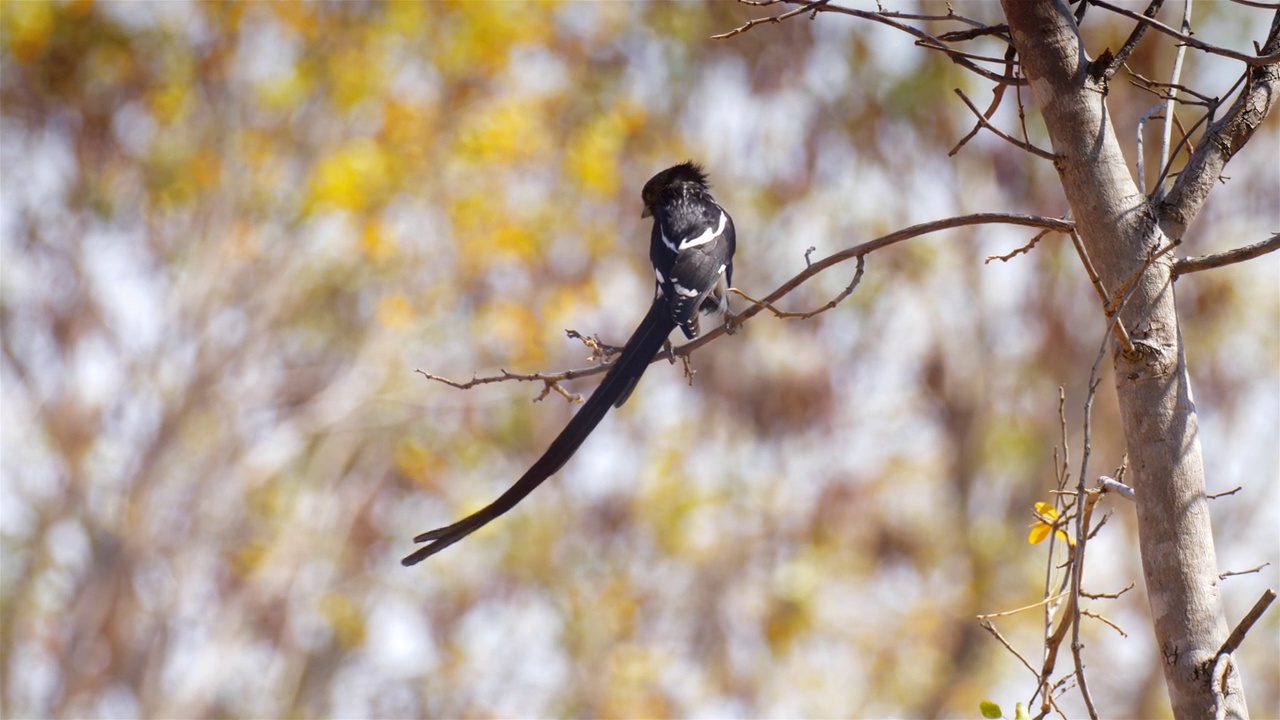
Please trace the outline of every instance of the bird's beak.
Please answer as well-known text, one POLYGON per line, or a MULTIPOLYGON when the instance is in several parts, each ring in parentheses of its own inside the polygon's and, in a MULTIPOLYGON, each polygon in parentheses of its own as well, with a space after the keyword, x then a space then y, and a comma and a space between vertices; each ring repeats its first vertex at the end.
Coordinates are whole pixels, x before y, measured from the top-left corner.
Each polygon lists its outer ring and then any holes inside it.
POLYGON ((646 205, 642 211, 641 217, 642 219, 647 218, 652 216, 651 209, 646 205))

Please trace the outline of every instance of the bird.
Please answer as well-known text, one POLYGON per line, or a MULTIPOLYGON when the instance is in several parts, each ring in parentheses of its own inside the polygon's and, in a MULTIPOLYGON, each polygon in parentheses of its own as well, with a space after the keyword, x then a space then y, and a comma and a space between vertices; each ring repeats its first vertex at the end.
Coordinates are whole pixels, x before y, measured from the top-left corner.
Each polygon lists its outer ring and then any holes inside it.
POLYGON ((672 331, 678 327, 689 341, 700 336, 699 312, 720 312, 727 326, 732 317, 726 295, 731 286, 736 239, 733 220, 711 195, 707 174, 698 163, 687 161, 658 172, 643 186, 641 197, 643 204, 642 219, 652 217, 649 254, 655 278, 654 298, 646 314, 594 392, 530 469, 495 501, 456 523, 416 535, 414 543, 427 543, 400 561, 410 567, 454 544, 513 508, 539 485, 562 468, 611 409, 624 404, 672 331))

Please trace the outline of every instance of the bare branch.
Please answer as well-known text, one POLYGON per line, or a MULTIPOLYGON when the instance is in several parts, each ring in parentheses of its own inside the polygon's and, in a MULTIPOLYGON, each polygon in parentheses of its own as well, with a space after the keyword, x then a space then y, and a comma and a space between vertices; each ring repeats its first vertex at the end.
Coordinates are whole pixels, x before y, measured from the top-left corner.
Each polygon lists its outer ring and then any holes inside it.
POLYGON ((1270 564, 1271 563, 1264 563, 1260 565, 1246 570, 1234 571, 1226 571, 1219 574, 1219 579, 1225 579, 1229 577, 1256 573, 1270 564))
POLYGON ((533 382, 541 382, 545 384, 542 393, 535 398, 534 403, 544 399, 551 391, 555 391, 569 401, 580 404, 585 400, 580 394, 569 392, 558 384, 563 381, 598 373, 608 368, 607 364, 579 370, 570 370, 554 373, 515 374, 504 370, 500 370, 501 375, 480 377, 474 375, 470 381, 460 382, 426 372, 420 369, 414 370, 428 379, 448 385, 457 389, 465 390, 479 385, 506 381, 533 382))
MULTIPOLYGON (((988 121, 994 114, 1002 101, 1007 84, 997 83, 993 89, 993 99, 987 110, 982 114, 988 121)), ((976 136, 983 126, 979 123, 957 143, 947 156, 953 156, 971 139, 976 136)), ((1016 49, 1011 44, 1007 49, 1005 56, 1005 74, 1010 76, 1014 75, 1014 61, 1016 57, 1016 49)), ((1024 142, 1025 140, 1025 125, 1024 127, 1024 142)))
POLYGON ((752 298, 736 288, 730 288, 729 291, 742 297, 754 305, 763 307, 771 311, 775 317, 782 319, 808 319, 834 308, 854 291, 862 279, 865 261, 865 255, 859 255, 857 259, 855 275, 849 285, 830 301, 817 309, 807 312, 792 312, 779 310, 770 303, 752 298))
POLYGON ((981 626, 989 632, 1011 653, 1020 660, 1025 667, 1034 675, 1039 679, 1040 676, 1031 664, 1004 638, 990 621, 982 621, 981 626))
POLYGON ((1055 602, 1065 597, 1065 593, 1060 593, 1050 597, 1046 597, 1041 600, 1031 604, 1010 610, 993 613, 976 615, 976 617, 981 620, 1000 617, 1006 617, 1043 606, 1047 604, 1055 602))
MULTIPOLYGON (((1109 307, 1110 298, 1103 285, 1100 277, 1090 258, 1078 233, 1073 231, 1071 235, 1073 244, 1092 284, 1101 299, 1104 311, 1109 307)), ((1121 345, 1126 354, 1133 354, 1135 350, 1128 332, 1122 321, 1117 321, 1114 326, 1117 340, 1121 345)))
POLYGON ((1131 590, 1135 587, 1135 583, 1132 582, 1124 588, 1114 593, 1088 593, 1081 590, 1081 596, 1092 599, 1117 599, 1127 592, 1131 590))
POLYGON ((865 11, 834 5, 825 5, 817 9, 824 12, 834 12, 868 20, 889 26, 912 35, 918 39, 921 45, 930 46, 948 53, 953 62, 989 80, 1012 85, 1027 85, 1025 78, 1010 76, 1001 76, 975 64, 966 58, 950 53, 951 49, 940 39, 922 30, 896 21, 887 13, 865 11))
MULTIPOLYGON (((1152 190, 1157 198, 1163 196, 1164 173, 1171 167, 1170 145, 1173 125, 1176 118, 1174 102, 1171 98, 1165 101, 1165 110, 1160 149, 1160 166, 1162 170, 1160 181, 1152 190)), ((1181 74, 1187 45, 1179 44, 1176 49, 1174 62, 1170 77, 1170 84, 1178 84, 1181 78, 1181 74)), ((1192 4, 1191 0, 1184 0, 1181 30, 1185 33, 1190 34, 1190 19, 1192 4)))
MULTIPOLYGON (((811 11, 816 12, 819 7, 825 5, 830 0, 814 0, 798 8, 775 16, 751 19, 744 24, 728 32, 710 36, 714 40, 724 40, 746 32, 757 25, 767 23, 780 23, 792 17, 811 11)), ((747 2, 743 0, 747 5, 762 6, 776 4, 773 2, 747 2)))
POLYGON ((1135 501, 1135 493, 1132 487, 1121 482, 1113 478, 1104 475, 1099 478, 1098 485, 1103 492, 1114 492, 1130 501, 1135 501))
POLYGON ((1280 234, 1276 234, 1265 240, 1257 243, 1216 254, 1191 258, 1184 258, 1175 260, 1172 270, 1174 276, 1220 267, 1249 260, 1280 249, 1280 234))
POLYGON ((984 260, 984 264, 988 264, 994 260, 999 260, 1003 262, 1007 262, 1017 255, 1029 253, 1049 231, 1043 230, 1033 236, 1029 242, 1005 255, 993 255, 987 256, 984 260))
MULTIPOLYGON (((1005 224, 1049 229, 1056 232, 1071 232, 1075 226, 1070 221, 1042 216, 999 213, 977 213, 918 224, 843 250, 814 262, 760 301, 769 304, 774 303, 814 276, 835 265, 882 248, 916 237, 944 230, 974 225, 991 224, 1005 224)), ((719 327, 675 349, 675 355, 688 354, 713 341, 725 333, 725 327, 719 327)), ((737 315, 729 325, 735 330, 764 309, 762 305, 753 305, 737 315)))
MULTIPOLYGON (((1273 64, 1265 67, 1256 67, 1246 74, 1244 88, 1223 117, 1209 124, 1197 148, 1158 207, 1161 229, 1171 238, 1180 239, 1203 204, 1226 164, 1252 137, 1275 104, 1280 76, 1280 65, 1273 64)), ((1280 49, 1280 10, 1273 18, 1267 40, 1260 52, 1274 54, 1280 49)))
POLYGON ((1179 83, 1168 83, 1151 80, 1133 70, 1125 65, 1126 74, 1130 77, 1130 83, 1134 86, 1152 93, 1164 101, 1171 98, 1176 102, 1189 105, 1197 105, 1207 107, 1215 107, 1221 103, 1219 99, 1210 97, 1179 83), (1195 97, 1197 101, 1184 100, 1176 96, 1177 91, 1195 97))
POLYGON ((1178 40, 1187 45, 1194 48, 1240 61, 1254 67, 1274 64, 1280 61, 1280 54, 1270 50, 1266 55, 1252 56, 1202 41, 1168 26, 1152 18, 1111 4, 1102 0, 1086 0, 1091 4, 1137 21, 1178 40))
MULTIPOLYGON (((1002 131, 989 122, 966 95, 958 88, 954 91, 963 101, 974 114, 981 125, 1003 139, 1017 147, 1039 157, 1052 161, 1057 160, 1057 156, 1034 146, 1030 143, 1015 139, 1002 131)), ((959 145, 948 154, 953 156, 959 149, 959 145)))
POLYGON ((1231 490, 1210 494, 1206 494, 1206 499, 1216 499, 1222 497, 1233 495, 1241 490, 1243 486, 1237 486, 1231 490))
MULTIPOLYGON (((833 307, 852 292, 861 278, 862 257, 872 252, 915 237, 954 228, 986 224, 1007 224, 1028 227, 1037 227, 1056 232, 1071 232, 1075 225, 1069 221, 1041 216, 999 213, 977 213, 918 224, 846 249, 811 263, 806 259, 806 268, 761 300, 750 299, 753 304, 722 325, 706 332, 697 339, 656 354, 654 361, 687 357, 700 348, 726 334, 731 334, 765 308, 787 317, 786 311, 777 311, 773 304, 802 284, 826 269, 851 259, 858 259, 859 269, 850 285, 827 305, 833 307)), ((611 365, 604 363, 590 367, 549 373, 516 374, 501 369, 499 376, 474 376, 470 381, 460 382, 419 370, 414 370, 428 379, 465 390, 478 385, 507 381, 542 382, 548 385, 606 372, 611 365)), ((565 331, 584 342, 591 348, 592 343, 573 331, 565 331)), ((601 342, 597 349, 613 349, 601 342)), ((564 394, 560 387, 549 388, 564 394)))
POLYGON ((1268 588, 1251 609, 1234 629, 1218 651, 1218 655, 1233 653, 1240 645, 1251 628, 1276 598, 1276 592, 1272 589, 1268 588))
MULTIPOLYGON (((1126 61, 1128 57, 1138 45, 1148 26, 1143 23, 1138 23, 1134 28, 1129 37, 1118 52, 1114 55, 1102 74, 1104 78, 1110 79, 1115 73, 1126 61)), ((1142 14, 1146 17, 1154 18, 1165 0, 1152 0, 1142 14)))
POLYGON ((1084 616, 1093 618, 1098 620, 1113 628, 1115 630, 1123 637, 1127 638, 1128 634, 1116 624, 1100 614, 1087 610, 1082 610, 1081 613, 1084 616))

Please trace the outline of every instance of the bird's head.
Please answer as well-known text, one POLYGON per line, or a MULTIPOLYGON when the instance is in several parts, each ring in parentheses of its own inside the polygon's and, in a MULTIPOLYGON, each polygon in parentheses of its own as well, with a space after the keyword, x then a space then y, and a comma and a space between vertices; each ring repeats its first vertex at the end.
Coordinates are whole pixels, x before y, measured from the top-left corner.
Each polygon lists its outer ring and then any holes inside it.
POLYGON ((681 192, 684 185, 691 184, 702 190, 708 189, 707 176, 701 166, 691 160, 660 171, 646 183, 642 191, 643 210, 641 218, 651 217, 655 207, 668 198, 681 192))

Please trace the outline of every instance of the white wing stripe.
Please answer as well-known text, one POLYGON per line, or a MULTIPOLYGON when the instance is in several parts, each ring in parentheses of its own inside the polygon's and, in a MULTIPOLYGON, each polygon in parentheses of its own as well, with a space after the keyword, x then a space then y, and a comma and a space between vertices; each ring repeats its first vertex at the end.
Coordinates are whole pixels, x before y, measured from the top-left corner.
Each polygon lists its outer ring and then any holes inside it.
MULTIPOLYGON (((679 248, 672 242, 668 239, 664 232, 660 231, 662 243, 667 247, 673 252, 679 252, 679 248)), ((683 244, 679 247, 683 248, 683 244)))
MULTIPOLYGON (((719 237, 725 228, 727 220, 727 216, 722 210, 721 212, 718 226, 714 232, 709 228, 701 235, 696 238, 682 240, 677 250, 681 250, 706 244, 715 240, 719 237)), ((670 246, 664 235, 663 240, 670 246)))

